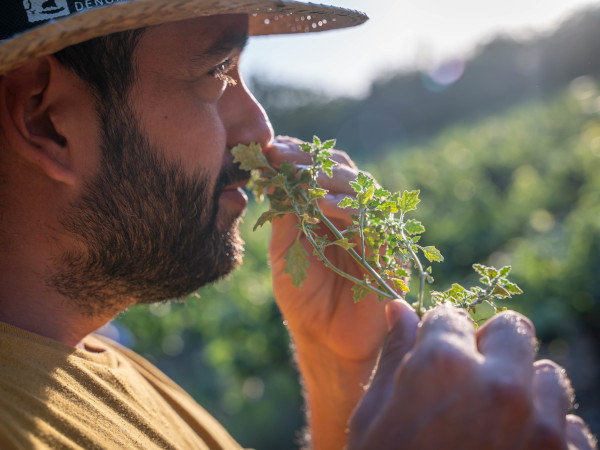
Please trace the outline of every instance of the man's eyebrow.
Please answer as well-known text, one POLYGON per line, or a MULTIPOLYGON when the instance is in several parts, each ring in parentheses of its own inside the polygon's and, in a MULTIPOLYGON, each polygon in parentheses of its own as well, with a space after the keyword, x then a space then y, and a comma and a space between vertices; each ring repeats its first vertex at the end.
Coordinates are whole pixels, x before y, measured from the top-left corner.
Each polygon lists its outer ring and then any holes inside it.
POLYGON ((221 59, 233 51, 236 50, 242 51, 246 46, 248 39, 248 32, 240 32, 238 33, 230 33, 217 40, 207 49, 193 59, 194 63, 202 64, 203 62, 207 62, 217 59, 221 59))

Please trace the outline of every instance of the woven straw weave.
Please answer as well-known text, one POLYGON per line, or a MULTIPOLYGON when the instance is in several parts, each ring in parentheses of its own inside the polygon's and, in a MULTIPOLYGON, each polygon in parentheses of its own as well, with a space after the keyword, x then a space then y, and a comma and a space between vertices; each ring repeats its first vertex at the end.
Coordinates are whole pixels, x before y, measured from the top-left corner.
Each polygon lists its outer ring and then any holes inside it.
POLYGON ((250 15, 250 35, 260 35, 310 32, 341 28, 357 25, 367 20, 367 16, 356 11, 316 4, 288 1, 266 0, 232 1, 204 0, 130 0, 129 2, 110 5, 67 16, 21 34, 0 44, 0 75, 36 57, 53 53, 65 47, 96 37, 116 32, 196 17, 221 14, 245 13, 250 15))

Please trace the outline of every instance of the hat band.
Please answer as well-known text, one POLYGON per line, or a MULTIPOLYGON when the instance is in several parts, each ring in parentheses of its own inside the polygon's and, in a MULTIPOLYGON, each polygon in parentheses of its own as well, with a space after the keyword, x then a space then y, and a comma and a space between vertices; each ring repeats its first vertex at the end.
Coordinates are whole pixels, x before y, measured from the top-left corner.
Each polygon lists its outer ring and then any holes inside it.
POLYGON ((54 20, 65 16, 118 3, 125 3, 130 0, 0 0, 0 39, 7 39, 15 35, 36 27, 46 22, 54 20))

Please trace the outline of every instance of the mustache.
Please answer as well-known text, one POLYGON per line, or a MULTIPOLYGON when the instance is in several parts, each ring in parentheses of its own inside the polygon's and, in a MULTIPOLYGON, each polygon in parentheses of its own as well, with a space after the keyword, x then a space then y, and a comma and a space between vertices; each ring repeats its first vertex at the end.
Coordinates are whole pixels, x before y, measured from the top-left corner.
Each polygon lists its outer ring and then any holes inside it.
POLYGON ((230 163, 222 167, 216 183, 216 190, 221 192, 228 186, 235 183, 242 181, 248 182, 250 178, 250 172, 240 169, 238 163, 230 163))

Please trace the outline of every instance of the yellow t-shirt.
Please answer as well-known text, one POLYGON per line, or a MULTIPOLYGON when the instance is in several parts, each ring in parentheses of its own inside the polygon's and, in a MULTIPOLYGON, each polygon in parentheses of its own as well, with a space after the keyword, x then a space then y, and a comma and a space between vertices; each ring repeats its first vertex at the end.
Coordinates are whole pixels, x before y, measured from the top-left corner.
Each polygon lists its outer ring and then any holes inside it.
POLYGON ((63 344, 0 322, 0 449, 62 448, 103 449, 241 449, 219 423, 169 378, 137 354, 103 337, 91 335, 84 340, 86 348, 100 350, 96 352, 75 349, 63 344))

